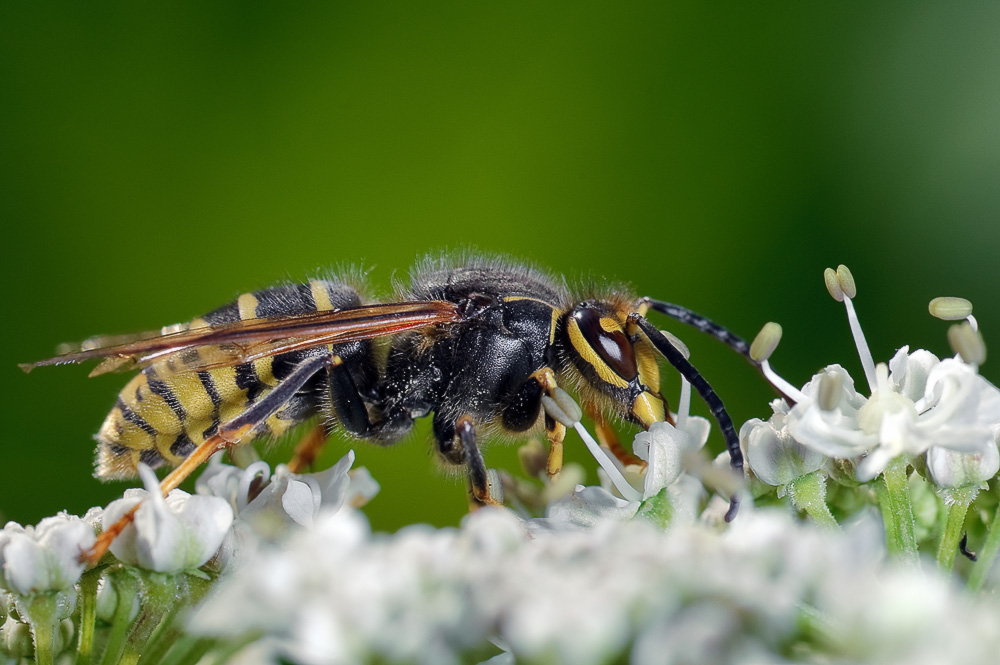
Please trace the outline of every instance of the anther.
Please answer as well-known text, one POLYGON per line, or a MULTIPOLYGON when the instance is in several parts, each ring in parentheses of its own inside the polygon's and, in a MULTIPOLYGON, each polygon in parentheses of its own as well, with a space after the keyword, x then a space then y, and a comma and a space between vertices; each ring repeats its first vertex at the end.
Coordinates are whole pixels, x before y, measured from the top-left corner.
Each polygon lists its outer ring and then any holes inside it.
POLYGON ((751 344, 750 349, 750 356, 752 360, 759 363, 769 359, 781 340, 782 334, 782 329, 780 325, 774 322, 768 322, 762 328, 751 344))
POLYGON ((678 350, 682 354, 685 359, 690 359, 690 352, 687 346, 677 337, 665 330, 658 331, 670 342, 672 346, 678 350))
POLYGON ((839 403, 842 392, 842 387, 843 381, 841 375, 827 371, 824 371, 819 383, 817 399, 817 403, 820 409, 824 411, 832 411, 839 403))
POLYGON ((826 268, 824 271, 824 279, 827 290, 834 299, 840 302, 844 300, 845 295, 841 286, 836 272, 831 268, 826 268))
POLYGON ((949 343, 952 348, 966 363, 976 366, 980 365, 986 360, 986 348, 981 333, 973 329, 970 323, 965 322, 950 326, 947 335, 949 343))
POLYGON ((971 302, 967 299, 956 297, 938 297, 931 300, 928 306, 929 313, 936 318, 948 321, 956 321, 964 319, 971 315, 973 307, 971 302))
POLYGON ((567 427, 572 428, 579 422, 582 417, 582 409, 571 396, 559 387, 555 387, 552 391, 551 396, 547 395, 542 396, 542 406, 546 413, 555 420, 567 427))
POLYGON ((846 265, 840 264, 837 269, 836 274, 840 286, 844 294, 848 298, 853 298, 857 296, 856 284, 852 274, 846 265))

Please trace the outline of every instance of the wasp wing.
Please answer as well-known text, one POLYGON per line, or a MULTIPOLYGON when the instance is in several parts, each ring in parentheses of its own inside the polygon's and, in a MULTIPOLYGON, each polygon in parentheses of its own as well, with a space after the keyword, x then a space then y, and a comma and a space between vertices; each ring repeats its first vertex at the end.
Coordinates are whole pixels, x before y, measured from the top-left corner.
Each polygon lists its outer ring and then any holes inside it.
POLYGON ((127 336, 94 337, 55 357, 19 366, 26 372, 36 367, 84 362, 93 359, 102 359, 91 375, 142 368, 155 362, 168 371, 187 372, 235 365, 267 356, 325 345, 364 340, 458 321, 460 317, 456 304, 444 301, 412 301, 368 305, 351 309, 312 312, 301 315, 244 320, 220 325, 189 328, 178 326, 127 336))

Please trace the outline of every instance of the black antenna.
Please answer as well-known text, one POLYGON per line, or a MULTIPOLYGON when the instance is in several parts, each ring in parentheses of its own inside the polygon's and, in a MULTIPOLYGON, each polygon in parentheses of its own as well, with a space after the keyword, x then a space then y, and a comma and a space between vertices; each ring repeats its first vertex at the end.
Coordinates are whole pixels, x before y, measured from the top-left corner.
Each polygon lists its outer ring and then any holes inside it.
MULTIPOLYGON (((731 466, 742 479, 744 463, 738 435, 732 421, 721 399, 703 376, 684 355, 657 329, 647 320, 639 314, 631 314, 629 320, 636 323, 657 349, 695 389, 706 403, 717 422, 725 440, 731 466)), ((727 522, 735 518, 739 504, 739 497, 735 494, 730 497, 730 506, 725 518, 727 522)), ((740 338, 734 338, 745 344, 740 338)))

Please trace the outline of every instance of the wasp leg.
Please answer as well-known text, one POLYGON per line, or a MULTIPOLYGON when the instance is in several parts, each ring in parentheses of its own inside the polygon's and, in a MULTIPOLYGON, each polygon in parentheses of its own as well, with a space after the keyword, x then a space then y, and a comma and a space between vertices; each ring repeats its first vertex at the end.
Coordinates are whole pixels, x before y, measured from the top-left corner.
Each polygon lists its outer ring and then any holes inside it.
POLYGON ((292 457, 287 465, 289 470, 294 473, 302 473, 311 467, 325 445, 328 438, 328 428, 323 422, 314 426, 306 433, 295 447, 292 457))
POLYGON ((439 451, 446 461, 455 465, 466 466, 473 508, 484 505, 503 505, 500 487, 491 488, 490 475, 477 444, 474 424, 469 416, 463 416, 453 423, 436 415, 432 424, 439 451))
MULTIPOLYGON (((330 356, 324 355, 311 358, 302 363, 276 387, 235 418, 220 426, 217 434, 205 440, 178 466, 161 481, 160 490, 164 496, 177 487, 196 469, 218 451, 234 445, 252 435, 253 431, 287 403, 317 372, 330 363, 330 356)), ((134 520, 138 505, 132 510, 105 530, 98 538, 91 550, 83 554, 83 560, 93 566, 104 555, 114 539, 134 520)))
MULTIPOLYGON (((666 337, 643 317, 634 313, 628 316, 627 331, 630 336, 641 332, 681 375, 686 378, 706 403, 718 423, 726 444, 732 469, 742 478, 744 465, 738 437, 732 421, 721 399, 703 376, 666 337)), ((734 494, 730 499, 730 508, 726 515, 727 522, 734 519, 738 510, 739 498, 734 494)))
MULTIPOLYGON (((349 432, 357 436, 363 436, 369 433, 372 427, 366 407, 352 378, 340 355, 335 355, 329 362, 327 369, 328 386, 331 403, 339 423, 349 432)), ((329 424, 321 423, 312 428, 302 439, 296 447, 288 466, 291 471, 297 473, 304 471, 314 463, 328 439, 331 429, 329 424)))
POLYGON ((588 406, 586 410, 588 416, 594 421, 596 438, 601 446, 607 449, 625 466, 634 465, 646 467, 647 463, 626 450, 614 429, 599 411, 588 406))
MULTIPOLYGON (((555 373, 550 367, 544 367, 533 373, 518 389, 514 397, 502 413, 502 421, 505 429, 516 432, 528 430, 537 423, 541 407, 542 395, 551 396, 556 386, 555 373)), ((546 473, 550 480, 554 480, 562 469, 563 459, 563 443, 566 431, 566 427, 546 414, 544 420, 546 437, 550 444, 546 473)))

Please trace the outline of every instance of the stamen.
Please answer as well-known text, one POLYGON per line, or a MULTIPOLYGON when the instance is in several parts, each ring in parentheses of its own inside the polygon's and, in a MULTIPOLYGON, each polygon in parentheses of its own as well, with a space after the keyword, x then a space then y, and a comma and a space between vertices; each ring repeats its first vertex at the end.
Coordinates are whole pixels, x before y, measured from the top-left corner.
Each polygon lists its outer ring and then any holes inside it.
POLYGON ((844 294, 848 298, 854 298, 857 294, 856 284, 852 274, 846 265, 840 264, 837 269, 836 274, 840 286, 844 294))
POLYGON ((677 337, 671 333, 665 330, 661 330, 659 331, 686 359, 690 359, 690 352, 687 346, 677 337))
POLYGON ((761 370, 766 379, 781 393, 785 395, 797 403, 805 402, 809 400, 801 391, 778 375, 770 366, 768 360, 764 360, 760 362, 761 370))
POLYGON ((822 411, 831 411, 838 406, 840 400, 843 381, 841 375, 834 373, 824 371, 819 383, 817 404, 822 411))
POLYGON ((592 455, 608 476, 612 483, 627 501, 642 501, 642 496, 624 477, 619 469, 592 437, 583 424, 577 421, 573 426, 576 430, 592 455))
POLYGON ((826 287, 831 296, 840 303, 844 300, 844 293, 837 278, 837 274, 832 268, 826 268, 824 271, 824 279, 826 287))
POLYGON ((691 393, 691 384, 683 375, 681 378, 681 389, 679 398, 676 425, 677 430, 684 430, 688 419, 690 415, 691 393))
POLYGON ((582 417, 582 410, 572 397, 559 387, 555 387, 552 392, 552 396, 542 395, 542 406, 546 413, 555 420, 567 427, 573 427, 579 422, 582 417))
POLYGON ((750 355, 751 359, 759 363, 768 360, 780 342, 782 335, 782 329, 780 325, 774 322, 768 322, 762 328, 751 344, 750 351, 750 355))
POLYGON ((876 389, 876 385, 873 358, 869 347, 865 338, 852 302, 850 297, 845 297, 844 301, 847 311, 849 323, 869 387, 872 392, 876 389))
POLYGON ((938 297, 931 300, 928 306, 929 313, 933 316, 940 319, 948 321, 956 321, 968 318, 972 313, 973 308, 971 302, 967 299, 956 297, 938 297))
POLYGON ((973 329, 970 323, 955 324, 949 327, 947 335, 949 343, 953 350, 961 356, 962 360, 971 365, 976 366, 980 365, 986 360, 986 348, 981 333, 973 329))
POLYGON ((977 331, 977 333, 979 329, 978 327, 978 323, 974 316, 970 314, 966 319, 973 331, 977 331))

